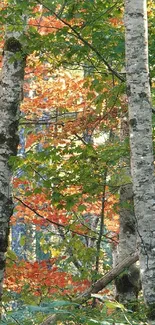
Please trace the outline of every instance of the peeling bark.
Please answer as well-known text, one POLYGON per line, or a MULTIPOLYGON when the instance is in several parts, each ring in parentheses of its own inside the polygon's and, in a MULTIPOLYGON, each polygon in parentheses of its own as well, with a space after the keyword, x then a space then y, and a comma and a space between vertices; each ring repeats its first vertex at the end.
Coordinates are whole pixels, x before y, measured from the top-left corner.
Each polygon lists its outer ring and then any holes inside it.
POLYGON ((130 141, 131 155, 131 170, 133 182, 134 199, 135 213, 137 221, 138 233, 138 244, 139 250, 141 275, 144 298, 150 312, 149 314, 150 324, 155 324, 155 266, 155 223, 154 219, 155 213, 155 198, 153 178, 154 169, 153 164, 152 135, 152 114, 149 78, 148 57, 147 17, 147 9, 146 0, 125 0, 125 16, 126 38, 126 62, 127 84, 127 89, 129 112, 130 141))
POLYGON ((22 95, 22 89, 24 76, 25 58, 22 52, 22 45, 19 40, 14 33, 11 37, 9 32, 6 37, 4 48, 4 52, 1 75, 0 82, 0 301, 2 296, 2 287, 5 268, 5 255, 7 248, 8 244, 9 228, 9 221, 13 211, 13 206, 11 190, 11 180, 12 174, 11 169, 9 164, 9 160, 10 156, 14 156, 17 154, 18 138, 17 132, 18 128, 19 109, 19 105, 21 101, 22 95), (21 53, 21 59, 14 59, 16 53, 21 53))

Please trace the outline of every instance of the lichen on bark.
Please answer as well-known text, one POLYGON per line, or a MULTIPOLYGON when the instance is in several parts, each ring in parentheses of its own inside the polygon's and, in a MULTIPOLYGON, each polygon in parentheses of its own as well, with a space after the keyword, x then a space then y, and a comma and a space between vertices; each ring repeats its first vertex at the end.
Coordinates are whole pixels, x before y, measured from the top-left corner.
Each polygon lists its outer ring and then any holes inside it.
POLYGON ((18 135, 18 129, 19 107, 22 97, 22 93, 24 73, 25 63, 25 58, 22 52, 22 47, 20 41, 15 37, 12 31, 12 37, 6 38, 4 47, 4 51, 1 74, 0 93, 0 301, 2 296, 2 290, 5 267, 5 254, 7 250, 8 243, 9 229, 9 224, 10 218, 13 212, 13 208, 12 193, 11 184, 12 172, 9 162, 10 156, 17 154, 17 148, 19 140, 18 135), (22 54, 15 58, 17 52, 22 54))
POLYGON ((142 287, 145 301, 148 307, 151 311, 150 315, 154 318, 155 294, 155 254, 154 250, 155 244, 155 224, 154 220, 155 212, 155 199, 153 153, 152 128, 152 111, 149 76, 148 53, 148 42, 147 11, 147 0, 125 0, 125 21, 126 35, 125 39, 126 47, 126 65, 127 87, 131 91, 127 93, 128 99, 129 124, 130 128, 131 169, 134 197, 134 205, 137 228, 138 236, 138 246, 139 252, 142 287))

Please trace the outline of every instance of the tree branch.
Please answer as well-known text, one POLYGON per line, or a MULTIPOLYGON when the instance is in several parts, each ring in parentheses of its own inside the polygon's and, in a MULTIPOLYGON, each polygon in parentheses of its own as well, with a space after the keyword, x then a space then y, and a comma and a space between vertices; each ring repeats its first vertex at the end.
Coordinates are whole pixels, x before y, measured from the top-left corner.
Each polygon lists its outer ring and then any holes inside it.
POLYGON ((24 206, 36 214, 37 217, 38 215, 38 217, 43 219, 48 222, 56 226, 64 228, 68 228, 66 229, 74 234, 76 234, 80 236, 88 238, 86 237, 88 237, 92 239, 96 239, 96 237, 89 236, 88 234, 86 235, 80 232, 72 230, 71 227, 73 225, 67 225, 61 224, 58 222, 53 221, 46 217, 45 217, 42 215, 37 211, 29 205, 20 199, 19 197, 15 196, 13 197, 18 201, 24 206))

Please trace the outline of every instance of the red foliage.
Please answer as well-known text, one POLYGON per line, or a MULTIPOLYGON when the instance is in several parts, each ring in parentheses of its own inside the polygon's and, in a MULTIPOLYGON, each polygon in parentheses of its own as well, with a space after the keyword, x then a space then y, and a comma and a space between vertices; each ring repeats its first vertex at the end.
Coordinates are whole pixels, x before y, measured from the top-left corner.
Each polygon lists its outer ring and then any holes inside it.
POLYGON ((28 286, 28 290, 32 293, 37 296, 42 296, 42 293, 46 291, 46 295, 50 295, 59 292, 59 294, 64 295, 67 293, 70 294, 74 294, 78 292, 82 292, 90 286, 90 282, 87 280, 78 281, 74 281, 71 275, 65 272, 59 271, 57 266, 55 265, 56 259, 49 259, 51 260, 29 263, 31 262, 22 261, 18 263, 14 264, 14 267, 8 263, 6 268, 5 281, 4 285, 11 291, 14 291, 18 293, 22 292, 25 285, 28 286))

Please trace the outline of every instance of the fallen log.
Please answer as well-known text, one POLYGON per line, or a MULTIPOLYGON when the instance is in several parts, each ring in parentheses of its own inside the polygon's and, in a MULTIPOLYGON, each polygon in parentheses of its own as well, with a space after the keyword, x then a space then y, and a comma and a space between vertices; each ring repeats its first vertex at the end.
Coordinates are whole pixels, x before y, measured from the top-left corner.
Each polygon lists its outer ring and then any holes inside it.
MULTIPOLYGON (((79 304, 81 304, 91 298, 91 294, 97 293, 103 289, 105 287, 118 276, 123 272, 123 270, 127 268, 136 262, 139 258, 138 252, 137 251, 133 254, 131 254, 128 256, 114 268, 113 268, 97 281, 87 290, 83 293, 74 299, 73 301, 79 302, 79 304)), ((55 324, 55 323, 57 319, 58 315, 54 314, 49 316, 39 325, 50 325, 55 324)))
POLYGON ((113 268, 97 281, 87 290, 75 299, 76 301, 78 300, 79 302, 84 300, 85 301, 91 298, 91 294, 96 293, 97 293, 103 289, 105 287, 113 280, 122 273, 124 269, 129 267, 129 266, 133 264, 139 259, 138 252, 133 253, 135 254, 131 254, 128 256, 114 268, 113 268))

